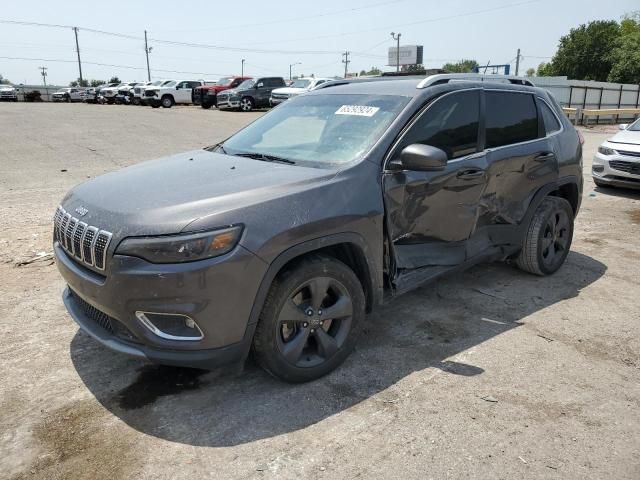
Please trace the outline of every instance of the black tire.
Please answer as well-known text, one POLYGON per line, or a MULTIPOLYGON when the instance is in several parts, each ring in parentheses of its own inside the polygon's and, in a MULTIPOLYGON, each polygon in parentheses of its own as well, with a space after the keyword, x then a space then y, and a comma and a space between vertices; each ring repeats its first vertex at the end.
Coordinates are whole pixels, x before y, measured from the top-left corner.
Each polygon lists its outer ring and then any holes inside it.
POLYGON ((163 108, 171 108, 175 103, 173 97, 170 95, 164 95, 161 100, 161 104, 163 108))
POLYGON ((240 110, 244 112, 249 112, 255 109, 255 102, 253 98, 248 96, 244 96, 240 101, 240 110))
POLYGON ((141 99, 138 97, 133 97, 132 103, 136 106, 140 106, 141 104, 141 99))
POLYGON ((65 100, 67 103, 71 103, 71 99, 69 95, 67 95, 69 94, 65 95, 65 100))
POLYGON ((518 267, 523 270, 541 276, 550 275, 557 271, 563 264, 571 247, 574 224, 574 213, 572 207, 564 198, 556 197, 546 197, 538 207, 533 216, 525 237, 522 249, 516 261, 518 267))
POLYGON ((332 371, 342 363, 354 348, 359 330, 365 316, 365 297, 362 286, 354 272, 343 263, 331 257, 317 255, 306 258, 280 273, 271 286, 261 313, 253 341, 253 351, 257 361, 267 372, 287 382, 298 383, 314 380, 332 371))
POLYGON ((206 109, 210 109, 213 105, 210 103, 202 103, 201 106, 201 108, 206 109))

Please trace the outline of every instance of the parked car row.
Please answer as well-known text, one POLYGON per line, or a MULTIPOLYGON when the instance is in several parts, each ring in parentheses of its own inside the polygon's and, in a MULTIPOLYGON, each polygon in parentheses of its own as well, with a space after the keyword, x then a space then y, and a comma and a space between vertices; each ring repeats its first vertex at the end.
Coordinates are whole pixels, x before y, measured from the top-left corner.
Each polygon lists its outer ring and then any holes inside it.
POLYGON ((149 105, 154 108, 170 108, 175 105, 184 104, 194 104, 206 109, 213 107, 226 110, 250 111, 256 108, 266 108, 275 106, 294 96, 307 92, 332 79, 328 78, 300 78, 290 82, 285 81, 283 77, 267 77, 231 76, 222 78, 216 82, 207 82, 203 80, 183 79, 168 79, 149 82, 132 82, 112 83, 93 88, 70 87, 61 89, 52 95, 52 101, 118 104, 149 105))

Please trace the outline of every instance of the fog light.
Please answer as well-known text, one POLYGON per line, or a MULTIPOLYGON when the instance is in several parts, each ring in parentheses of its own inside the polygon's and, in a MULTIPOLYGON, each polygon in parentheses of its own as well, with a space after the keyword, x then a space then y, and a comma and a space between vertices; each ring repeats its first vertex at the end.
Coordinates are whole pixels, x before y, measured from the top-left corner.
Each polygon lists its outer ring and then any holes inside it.
POLYGON ((191 317, 181 314, 159 313, 136 311, 135 314, 142 324, 156 335, 162 338, 170 340, 191 341, 196 341, 201 339, 205 336, 198 325, 191 317))
POLYGON ((602 165, 592 165, 592 171, 595 172, 600 173, 604 171, 604 166, 602 165))

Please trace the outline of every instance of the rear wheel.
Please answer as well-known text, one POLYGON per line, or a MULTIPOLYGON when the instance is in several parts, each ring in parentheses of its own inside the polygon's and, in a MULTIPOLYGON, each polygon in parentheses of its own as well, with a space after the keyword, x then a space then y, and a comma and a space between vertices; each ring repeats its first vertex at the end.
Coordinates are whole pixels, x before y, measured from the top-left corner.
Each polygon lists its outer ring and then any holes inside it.
POLYGON ((255 104, 254 100, 250 97, 243 97, 240 102, 240 109, 243 111, 247 112, 251 111, 255 108, 255 104))
POLYGON ((343 263, 330 257, 316 256, 307 258, 280 274, 273 282, 263 308, 254 338, 253 347, 258 363, 271 374, 288 382, 304 382, 316 379, 328 373, 341 364, 353 349, 357 337, 358 327, 365 317, 365 297, 361 284, 352 270, 343 263))
POLYGON ((174 104, 174 99, 170 95, 166 95, 162 97, 161 102, 163 108, 171 108, 174 104))
POLYGON ((211 103, 207 103, 203 102, 202 104, 201 102, 201 108, 205 109, 209 109, 213 106, 212 105, 211 103))
POLYGON ((141 99, 138 97, 133 97, 132 103, 137 106, 141 105, 141 99))
POLYGON ((531 221, 524 240, 523 247, 517 259, 517 264, 520 269, 540 276, 549 275, 557 271, 563 264, 568 254, 572 241, 574 221, 573 207, 563 198, 557 197, 546 197, 538 207, 531 221))

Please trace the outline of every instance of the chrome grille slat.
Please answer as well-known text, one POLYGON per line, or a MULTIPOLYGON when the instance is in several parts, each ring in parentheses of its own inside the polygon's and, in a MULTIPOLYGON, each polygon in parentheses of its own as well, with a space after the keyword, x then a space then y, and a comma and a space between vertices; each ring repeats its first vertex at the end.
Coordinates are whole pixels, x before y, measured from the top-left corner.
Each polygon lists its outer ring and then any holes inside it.
POLYGON ((54 216, 54 240, 71 256, 89 266, 94 267, 99 270, 105 270, 107 252, 112 237, 112 233, 87 224, 74 217, 59 206, 54 216))

